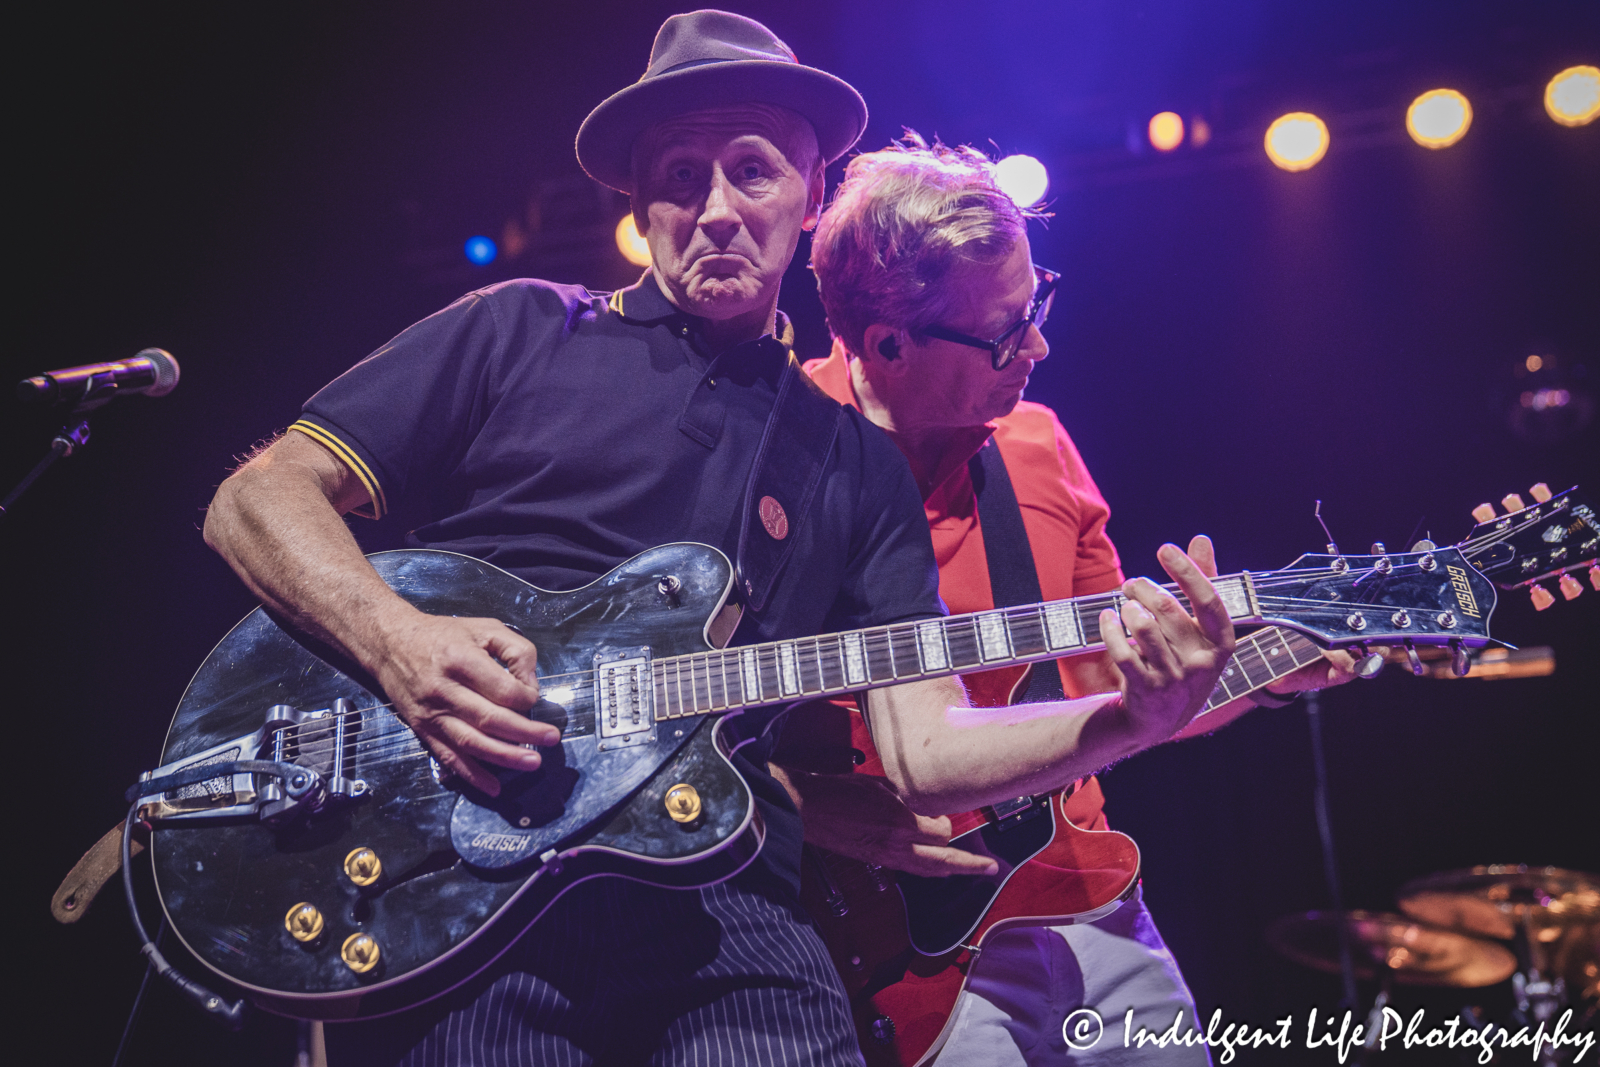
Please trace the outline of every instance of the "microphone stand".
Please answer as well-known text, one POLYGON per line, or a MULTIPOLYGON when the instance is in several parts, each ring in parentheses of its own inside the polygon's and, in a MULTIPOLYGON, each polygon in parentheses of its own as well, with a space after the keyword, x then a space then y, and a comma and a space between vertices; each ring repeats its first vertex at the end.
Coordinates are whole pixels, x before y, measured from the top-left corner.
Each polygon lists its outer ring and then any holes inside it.
POLYGON ((70 455, 87 444, 90 438, 89 413, 113 399, 118 387, 111 372, 94 375, 80 401, 72 410, 66 423, 51 441, 51 449, 0 503, 0 520, 8 515, 13 504, 38 478, 58 460, 70 455))

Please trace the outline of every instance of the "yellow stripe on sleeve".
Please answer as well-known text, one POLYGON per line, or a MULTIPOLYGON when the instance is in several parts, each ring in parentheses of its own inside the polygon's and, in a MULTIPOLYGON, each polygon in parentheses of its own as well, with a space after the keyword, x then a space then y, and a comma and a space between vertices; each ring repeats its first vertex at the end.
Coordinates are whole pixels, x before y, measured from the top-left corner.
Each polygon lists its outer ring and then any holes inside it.
POLYGON ((375 519, 380 518, 388 511, 381 484, 368 466, 355 451, 336 436, 324 428, 302 419, 291 425, 289 429, 301 432, 330 450, 354 472, 368 492, 371 503, 371 513, 367 514, 364 508, 355 509, 356 513, 375 519))

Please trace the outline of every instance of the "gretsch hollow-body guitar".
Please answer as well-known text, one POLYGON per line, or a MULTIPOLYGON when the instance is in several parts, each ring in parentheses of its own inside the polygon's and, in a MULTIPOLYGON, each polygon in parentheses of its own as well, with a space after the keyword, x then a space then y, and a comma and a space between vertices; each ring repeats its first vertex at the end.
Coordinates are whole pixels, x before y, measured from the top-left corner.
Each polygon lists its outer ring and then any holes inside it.
MULTIPOLYGON (((255 610, 204 661, 180 702, 158 767, 130 791, 135 813, 152 826, 150 847, 159 895, 173 930, 201 961, 272 1010, 307 1018, 361 1018, 397 1011, 454 987, 494 959, 565 890, 590 877, 624 875, 667 886, 696 887, 730 876, 755 857, 763 830, 748 787, 730 762, 721 724, 730 713, 924 678, 1052 659, 1102 647, 1097 613, 1122 599, 1112 594, 751 646, 715 649, 706 640, 732 589, 732 567, 721 553, 704 545, 674 544, 645 551, 582 589, 544 591, 471 557, 425 550, 378 553, 370 561, 395 592, 429 614, 497 617, 536 643, 543 700, 529 714, 562 727, 563 739, 536 772, 499 772, 503 791, 492 799, 440 774, 424 749, 360 668, 255 610)), ((1285 625, 1331 645, 1411 640, 1465 650, 1486 645, 1495 592, 1460 548, 1359 556, 1309 555, 1280 571, 1238 573, 1214 582, 1235 622, 1285 625)))

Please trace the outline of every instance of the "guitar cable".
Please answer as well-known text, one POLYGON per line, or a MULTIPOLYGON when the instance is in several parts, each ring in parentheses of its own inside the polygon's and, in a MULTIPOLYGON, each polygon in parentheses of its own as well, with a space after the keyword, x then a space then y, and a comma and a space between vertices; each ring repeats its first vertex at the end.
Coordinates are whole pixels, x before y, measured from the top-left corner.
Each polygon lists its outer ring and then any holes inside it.
MULTIPOLYGON (((121 843, 122 877, 129 913, 142 946, 140 950, 157 976, 166 980, 208 1015, 231 1030, 237 1030, 244 1024, 245 1002, 242 998, 230 1004, 220 996, 182 975, 164 957, 148 934, 139 914, 131 869, 131 842, 139 805, 135 800, 124 823, 121 843)), ((133 1024, 130 1014, 129 1030, 133 1024)), ((134 1011, 140 1006, 136 1000, 134 1011)))

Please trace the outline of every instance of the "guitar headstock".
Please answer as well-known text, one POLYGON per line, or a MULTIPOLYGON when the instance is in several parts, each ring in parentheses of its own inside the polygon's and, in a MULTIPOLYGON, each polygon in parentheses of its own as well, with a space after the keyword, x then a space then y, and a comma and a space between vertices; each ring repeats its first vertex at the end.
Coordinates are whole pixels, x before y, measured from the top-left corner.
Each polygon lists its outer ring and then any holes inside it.
POLYGON ((1584 589, 1577 573, 1585 571, 1592 587, 1600 590, 1600 569, 1594 562, 1600 555, 1600 525, 1594 508, 1576 487, 1554 495, 1543 482, 1528 490, 1535 502, 1526 505, 1519 494, 1509 494, 1500 502, 1506 513, 1498 516, 1492 504, 1481 504, 1471 512, 1477 524, 1468 538, 1456 546, 1473 566, 1500 587, 1508 589, 1529 587, 1535 608, 1542 611, 1554 604, 1555 596, 1541 582, 1554 577, 1565 600, 1575 599, 1584 589))
POLYGON ((1307 554, 1280 572, 1252 573, 1252 588, 1262 617, 1272 623, 1288 626, 1335 647, 1372 644, 1449 645, 1456 649, 1482 647, 1490 641, 1486 622, 1496 603, 1495 589, 1456 548, 1427 548, 1407 553, 1388 553, 1380 543, 1370 555, 1307 554))

